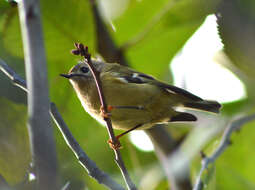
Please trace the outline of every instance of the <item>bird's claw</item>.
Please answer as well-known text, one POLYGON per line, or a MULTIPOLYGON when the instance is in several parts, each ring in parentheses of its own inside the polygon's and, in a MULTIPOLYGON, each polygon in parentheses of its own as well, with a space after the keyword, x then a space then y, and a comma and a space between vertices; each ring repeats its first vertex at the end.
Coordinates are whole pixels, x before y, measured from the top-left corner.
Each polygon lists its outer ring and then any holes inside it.
POLYGON ((107 141, 109 145, 112 149, 117 150, 122 148, 122 146, 119 140, 116 138, 116 142, 114 142, 110 139, 107 141))
POLYGON ((111 114, 112 113, 110 113, 113 108, 112 106, 107 106, 108 110, 107 108, 107 113, 105 110, 101 105, 100 109, 100 113, 103 118, 110 118, 111 114))

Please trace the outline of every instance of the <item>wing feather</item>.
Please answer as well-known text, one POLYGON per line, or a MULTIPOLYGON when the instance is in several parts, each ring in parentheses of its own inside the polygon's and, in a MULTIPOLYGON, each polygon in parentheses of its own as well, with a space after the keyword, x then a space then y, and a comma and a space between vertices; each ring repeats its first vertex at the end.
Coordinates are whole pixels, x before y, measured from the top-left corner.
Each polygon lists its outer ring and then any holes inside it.
POLYGON ((151 76, 143 73, 137 72, 131 69, 127 69, 126 67, 125 72, 123 69, 122 72, 117 73, 113 71, 110 72, 112 72, 111 74, 113 75, 120 81, 128 83, 143 84, 147 83, 153 85, 155 85, 169 93, 180 95, 181 95, 191 100, 196 101, 202 101, 203 99, 185 90, 172 85, 167 84, 159 81, 155 79, 151 76))
POLYGON ((172 93, 170 92, 175 92, 173 93, 178 94, 188 98, 194 101, 202 101, 203 99, 183 89, 179 88, 175 86, 170 85, 160 82, 158 82, 157 85, 169 92, 172 93))

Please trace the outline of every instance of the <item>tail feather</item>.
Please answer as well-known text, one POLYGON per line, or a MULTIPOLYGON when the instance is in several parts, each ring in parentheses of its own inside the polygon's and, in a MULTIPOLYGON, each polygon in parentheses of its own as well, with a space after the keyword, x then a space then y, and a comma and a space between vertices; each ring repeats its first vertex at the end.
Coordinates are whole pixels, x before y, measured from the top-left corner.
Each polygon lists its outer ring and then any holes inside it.
POLYGON ((196 109, 206 111, 215 113, 219 113, 221 106, 222 105, 215 101, 205 100, 201 100, 203 101, 197 101, 184 103, 184 106, 188 108, 196 109))

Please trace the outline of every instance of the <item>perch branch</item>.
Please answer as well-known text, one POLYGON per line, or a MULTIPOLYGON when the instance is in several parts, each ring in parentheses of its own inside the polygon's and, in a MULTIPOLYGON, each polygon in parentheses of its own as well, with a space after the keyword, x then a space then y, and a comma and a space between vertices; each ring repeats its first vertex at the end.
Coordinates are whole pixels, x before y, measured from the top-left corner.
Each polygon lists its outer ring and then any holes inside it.
POLYGON ((230 138, 233 132, 240 129, 243 125, 250 121, 255 119, 255 114, 247 116, 245 116, 235 120, 231 122, 224 132, 219 145, 216 150, 212 153, 212 155, 208 157, 205 155, 203 155, 202 164, 201 168, 197 177, 196 182, 193 188, 193 190, 201 190, 203 186, 202 179, 202 175, 205 169, 206 170, 208 168, 209 164, 214 163, 218 157, 222 154, 230 143, 230 138))
MULTIPOLYGON (((106 101, 103 93, 102 86, 102 85, 99 74, 100 74, 94 67, 91 61, 91 56, 88 52, 88 47, 84 47, 84 45, 80 43, 79 44, 75 43, 76 50, 72 50, 72 53, 76 55, 80 55, 84 57, 84 60, 87 64, 94 78, 97 88, 100 101, 103 112, 107 114, 108 113, 108 109, 106 101)), ((120 150, 117 148, 113 148, 115 155, 115 159, 117 164, 120 169, 128 189, 132 190, 136 190, 136 187, 132 181, 124 164, 124 162, 120 153, 120 150)), ((114 134, 113 128, 112 127, 112 123, 110 117, 104 117, 104 119, 107 125, 107 130, 111 140, 113 144, 117 144, 119 143, 117 139, 114 134)))
POLYGON ((50 118, 49 109, 50 104, 49 99, 47 75, 46 59, 44 45, 40 13, 39 0, 22 0, 18 2, 18 7, 24 50, 25 64, 28 93, 28 127, 32 159, 35 169, 37 190, 41 190, 45 189, 52 190, 56 190, 58 187, 58 173, 57 164, 56 147, 50 118))
MULTIPOLYGON (((95 23, 95 30, 97 34, 97 50, 103 57, 107 62, 116 62, 122 65, 128 66, 129 65, 126 59, 124 53, 129 49, 127 48, 136 44, 145 39, 147 35, 151 30, 154 25, 159 22, 162 17, 168 12, 177 0, 172 1, 168 3, 166 7, 161 10, 150 22, 144 29, 143 31, 132 39, 122 46, 116 48, 116 45, 105 24, 102 18, 101 18, 97 4, 95 0, 90 0, 92 11, 94 15, 95 23)), ((173 151, 178 147, 179 141, 183 140, 182 138, 177 140, 171 136, 170 132, 163 127, 154 127, 150 130, 146 130, 146 131, 153 143, 155 147, 156 155, 163 166, 163 168, 167 168, 168 162, 164 162, 173 151)), ((165 172, 172 190, 173 189, 185 190, 192 188, 189 176, 189 170, 183 174, 183 178, 181 179, 178 177, 174 178, 167 173, 169 172, 165 172)))
MULTIPOLYGON (((53 119, 61 132, 66 142, 71 149, 77 157, 78 158, 80 163, 87 171, 90 176, 96 179, 99 183, 103 184, 110 189, 115 190, 124 190, 124 188, 120 185, 115 182, 110 176, 98 168, 96 165, 87 155, 82 149, 71 133, 59 112, 55 104, 51 102, 50 107, 50 111, 52 119, 53 119)), ((27 92, 26 85, 26 81, 24 80, 2 60, 0 58, 0 70, 8 76, 14 84, 18 86, 22 89, 27 92)))

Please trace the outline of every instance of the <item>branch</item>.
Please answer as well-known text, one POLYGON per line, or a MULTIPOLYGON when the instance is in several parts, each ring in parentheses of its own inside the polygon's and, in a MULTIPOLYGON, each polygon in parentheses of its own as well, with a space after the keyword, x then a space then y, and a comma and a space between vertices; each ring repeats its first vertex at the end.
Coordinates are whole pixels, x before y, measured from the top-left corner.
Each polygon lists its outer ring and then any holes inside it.
MULTIPOLYGON (((71 52, 76 55, 80 55, 84 57, 84 60, 87 64, 94 78, 97 88, 100 101, 101 105, 101 109, 104 114, 108 114, 108 109, 107 105, 102 88, 102 84, 100 78, 100 74, 94 67, 91 61, 91 56, 88 52, 88 47, 84 47, 84 45, 80 43, 79 44, 75 43, 75 44, 76 49, 71 52)), ((115 160, 120 169, 126 184, 129 190, 136 190, 136 187, 132 181, 124 164, 124 162, 120 153, 119 148, 113 148, 115 155, 115 160)), ((119 144, 118 140, 117 139, 114 134, 113 128, 112 127, 112 123, 110 117, 108 117, 104 116, 104 119, 107 125, 107 129, 110 139, 113 144, 119 144)))
MULTIPOLYGON (((104 184, 104 185, 110 189, 115 190, 124 190, 124 188, 118 184, 107 174, 98 168, 96 165, 87 155, 82 149, 71 133, 59 112, 58 111, 56 106, 53 102, 50 105, 50 111, 52 119, 53 119, 61 132, 67 144, 71 149, 79 160, 81 165, 85 168, 89 175, 98 181, 98 183, 104 184)), ((0 70, 2 70, 11 80, 14 84, 18 86, 22 89, 27 92, 26 85, 26 81, 24 80, 9 67, 4 61, 0 59, 0 70)))
POLYGON ((50 110, 52 117, 57 125, 63 136, 66 142, 71 149, 74 153, 80 162, 80 163, 87 171, 89 175, 98 181, 98 183, 103 184, 111 189, 116 190, 124 190, 124 188, 122 187, 110 178, 110 176, 102 171, 96 166, 95 162, 90 159, 82 149, 71 133, 63 119, 57 109, 56 105, 53 103, 51 103, 50 108, 50 110))
MULTIPOLYGON (((124 51, 129 47, 134 45, 142 41, 151 30, 154 25, 159 22, 162 17, 168 12, 177 0, 172 1, 167 4, 166 7, 161 10, 151 21, 145 28, 142 32, 126 43, 121 46, 116 48, 116 46, 105 25, 105 24, 100 16, 97 5, 95 0, 90 0, 91 5, 94 16, 95 22, 96 23, 95 28, 97 35, 97 50, 103 57, 107 62, 116 62, 127 67, 128 63, 124 55, 124 51)), ((156 155, 163 166, 163 168, 168 168, 168 162, 164 162, 168 157, 178 146, 177 140, 172 137, 169 132, 163 127, 152 127, 152 130, 146 130, 146 132, 150 137, 155 147, 156 155)), ((189 171, 187 170, 182 179, 178 178, 174 178, 167 173, 169 172, 165 172, 167 176, 171 189, 176 189, 176 187, 181 190, 191 189, 191 183, 189 177, 189 171)))
POLYGON ((222 138, 218 147, 217 148, 210 157, 203 155, 202 164, 199 174, 197 177, 196 182, 193 188, 193 190, 200 190, 203 188, 202 177, 203 172, 208 168, 209 164, 214 163, 219 156, 223 153, 230 143, 230 138, 233 132, 238 130, 246 123, 255 119, 255 114, 247 116, 245 116, 235 120, 231 122, 224 132, 222 138))
POLYGON ((28 82, 27 86, 28 92, 28 129, 30 138, 30 142, 32 158, 35 168, 37 186, 38 190, 48 189, 51 190, 56 190, 58 185, 58 177, 57 164, 56 147, 53 132, 53 128, 51 127, 51 123, 49 111, 49 98, 45 51, 43 41, 43 36, 40 15, 39 0, 23 0, 18 2, 18 7, 21 27, 25 58, 26 77, 28 82))
POLYGON ((0 61, 0 70, 5 74, 12 80, 13 84, 19 87, 26 92, 27 92, 27 88, 26 81, 23 79, 12 70, 1 58, 0 61))

